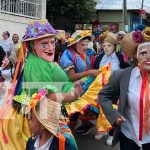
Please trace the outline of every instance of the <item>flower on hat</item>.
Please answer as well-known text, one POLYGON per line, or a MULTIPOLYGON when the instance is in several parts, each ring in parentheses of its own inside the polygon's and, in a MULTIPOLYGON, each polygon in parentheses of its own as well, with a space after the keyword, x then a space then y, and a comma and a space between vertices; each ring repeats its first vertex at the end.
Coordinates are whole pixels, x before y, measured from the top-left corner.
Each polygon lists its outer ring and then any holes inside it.
POLYGON ((146 41, 150 41, 150 27, 146 27, 143 31, 142 33, 143 33, 144 40, 146 41))
POLYGON ((46 19, 44 20, 38 20, 31 23, 27 26, 25 35, 23 36, 23 40, 26 40, 34 38, 40 38, 38 37, 43 36, 49 34, 57 34, 60 32, 56 30, 55 30, 47 20, 46 19))
POLYGON ((81 31, 81 35, 80 33, 81 37, 83 37, 89 36, 93 33, 89 30, 86 30, 84 31, 85 30, 81 31))
POLYGON ((143 41, 143 36, 141 31, 137 31, 133 32, 132 36, 135 43, 142 43, 143 41))
POLYGON ((38 93, 34 93, 31 98, 29 106, 29 110, 30 110, 35 107, 38 102, 45 97, 46 93, 46 90, 44 89, 42 90, 38 93))
POLYGON ((68 38, 68 41, 70 45, 74 44, 76 40, 74 39, 76 38, 68 38))

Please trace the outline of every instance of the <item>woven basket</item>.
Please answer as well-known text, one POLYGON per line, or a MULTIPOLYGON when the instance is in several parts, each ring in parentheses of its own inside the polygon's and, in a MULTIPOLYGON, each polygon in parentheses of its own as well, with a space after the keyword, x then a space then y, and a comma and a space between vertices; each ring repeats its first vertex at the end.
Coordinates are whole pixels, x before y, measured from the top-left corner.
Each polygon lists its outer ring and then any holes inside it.
POLYGON ((132 35, 134 32, 133 30, 132 32, 131 32, 127 34, 126 34, 121 43, 122 45, 122 49, 125 54, 130 58, 134 58, 136 54, 137 48, 139 44, 134 42, 132 35))

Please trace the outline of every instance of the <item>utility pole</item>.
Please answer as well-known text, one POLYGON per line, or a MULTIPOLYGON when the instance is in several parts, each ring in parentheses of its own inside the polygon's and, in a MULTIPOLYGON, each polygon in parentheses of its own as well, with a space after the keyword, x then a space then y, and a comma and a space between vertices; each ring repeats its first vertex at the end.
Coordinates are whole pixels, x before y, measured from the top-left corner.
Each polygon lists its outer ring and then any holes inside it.
POLYGON ((124 28, 125 32, 128 32, 128 23, 127 10, 127 1, 125 0, 123 0, 123 12, 124 24, 124 28))

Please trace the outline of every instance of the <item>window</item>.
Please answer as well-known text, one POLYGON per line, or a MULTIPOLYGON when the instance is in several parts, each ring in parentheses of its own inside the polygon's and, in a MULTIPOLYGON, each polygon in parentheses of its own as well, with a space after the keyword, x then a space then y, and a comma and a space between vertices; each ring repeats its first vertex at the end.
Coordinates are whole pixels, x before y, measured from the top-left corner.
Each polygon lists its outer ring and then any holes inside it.
POLYGON ((28 17, 35 18, 40 18, 40 0, 0 0, 1 2, 1 12, 17 15, 28 17))

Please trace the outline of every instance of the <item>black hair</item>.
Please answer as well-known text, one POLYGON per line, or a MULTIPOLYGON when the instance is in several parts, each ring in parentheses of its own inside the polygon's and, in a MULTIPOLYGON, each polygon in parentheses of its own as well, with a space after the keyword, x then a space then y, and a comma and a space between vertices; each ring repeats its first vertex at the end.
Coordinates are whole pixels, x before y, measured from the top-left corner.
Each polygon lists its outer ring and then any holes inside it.
POLYGON ((87 40, 91 41, 91 37, 89 36, 82 38, 81 41, 84 40, 89 39, 87 40))
POLYGON ((8 31, 6 31, 4 32, 2 33, 6 35, 9 37, 10 37, 10 33, 8 31))
POLYGON ((17 35, 19 40, 19 36, 19 35, 15 33, 11 36, 14 37, 12 36, 17 35))

